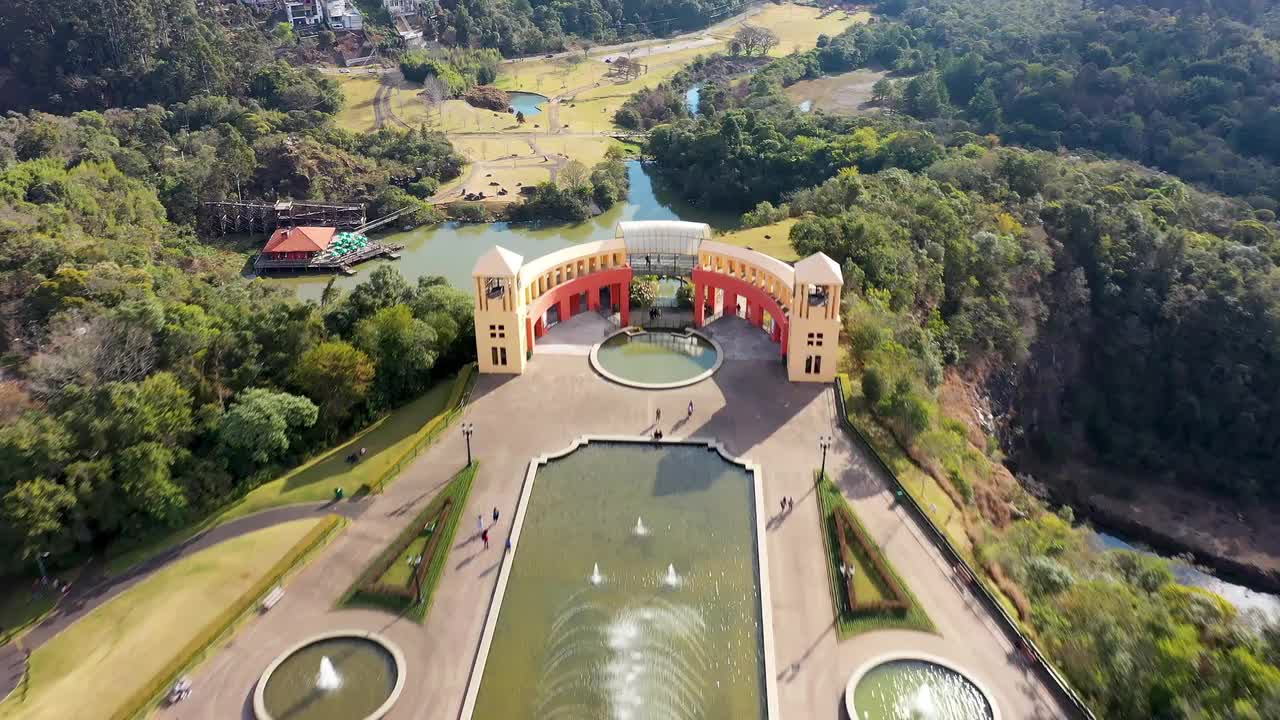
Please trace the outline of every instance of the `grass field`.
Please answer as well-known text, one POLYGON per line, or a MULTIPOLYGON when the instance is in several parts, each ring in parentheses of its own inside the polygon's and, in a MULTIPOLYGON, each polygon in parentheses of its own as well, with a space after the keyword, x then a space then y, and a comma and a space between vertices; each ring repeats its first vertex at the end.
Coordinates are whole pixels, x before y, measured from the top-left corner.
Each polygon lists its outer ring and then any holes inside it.
POLYGON ((352 497, 365 483, 371 483, 400 458, 406 447, 411 447, 419 430, 443 410, 455 381, 452 377, 439 383, 418 399, 397 409, 361 433, 279 477, 256 488, 222 514, 211 516, 198 523, 183 528, 159 539, 110 553, 106 572, 116 575, 209 527, 273 507, 296 503, 332 499, 334 487, 342 487, 347 497, 352 497), (361 447, 368 449, 365 459, 354 466, 346 462, 346 456, 361 447))
POLYGON ((851 381, 845 376, 843 383, 846 393, 845 398, 850 420, 873 445, 880 456, 900 480, 902 484, 938 527, 943 528, 953 544, 967 558, 972 559, 972 544, 965 530, 962 511, 958 510, 948 494, 940 487, 935 479, 914 463, 892 436, 875 418, 862 394, 860 383, 851 381))
POLYGON ((715 240, 765 253, 783 261, 793 262, 799 259, 789 240, 790 229, 798 221, 792 217, 779 222, 764 226, 731 232, 716 236, 715 240))
POLYGON ((451 378, 438 383, 422 396, 395 411, 343 444, 286 474, 255 489, 219 518, 222 522, 272 507, 294 503, 332 499, 335 488, 341 487, 349 498, 364 485, 371 484, 386 470, 395 464, 416 439, 416 433, 429 421, 444 410, 454 382, 451 378), (367 455, 355 465, 347 462, 347 455, 366 447, 367 455))
POLYGON ((802 80, 785 89, 785 94, 797 103, 807 101, 811 103, 813 108, 840 114, 864 114, 868 112, 878 112, 877 108, 866 107, 872 100, 872 88, 876 82, 887 75, 884 71, 856 70, 847 73, 822 77, 812 80, 802 80))
POLYGON ((109 718, 120 706, 170 664, 184 647, 248 590, 321 521, 308 519, 287 523, 233 539, 173 564, 97 609, 32 653, 30 685, 24 702, 14 698, 0 706, 0 717, 28 720, 61 720, 69 718, 109 718))
MULTIPOLYGON (((838 488, 827 478, 818 483, 818 499, 829 572, 830 585, 837 622, 839 636, 842 640, 857 634, 882 629, 908 629, 933 632, 934 626, 917 600, 886 558, 884 563, 908 596, 910 606, 905 614, 878 612, 851 613, 846 601, 846 592, 841 575, 838 540, 834 536, 834 516, 837 507, 844 506, 854 520, 861 528, 861 523, 838 488)), ((891 599, 892 593, 888 586, 875 570, 869 558, 864 555, 860 546, 855 545, 853 552, 854 592, 860 602, 891 599)))
MULTIPOLYGON (((606 76, 612 67, 599 52, 586 59, 579 55, 548 59, 543 58, 504 63, 494 84, 502 89, 530 91, 551 97, 565 96, 559 111, 559 124, 572 131, 605 132, 612 130, 612 116, 633 92, 668 79, 695 57, 725 51, 737 25, 705 33, 699 47, 688 47, 688 42, 656 40, 630 53, 632 59, 648 66, 648 73, 624 84, 606 76)), ((535 116, 523 127, 517 127, 509 115, 471 107, 461 100, 447 101, 439 111, 429 110, 418 98, 419 87, 392 73, 393 89, 389 99, 393 113, 412 126, 422 122, 446 132, 489 132, 522 133, 548 129, 548 112, 535 116)), ((821 9, 791 4, 769 5, 747 22, 773 30, 781 41, 771 54, 778 56, 815 46, 819 34, 835 35, 851 25, 868 21, 869 14, 838 11, 822 16, 821 9)), ((363 132, 375 127, 373 100, 379 81, 376 76, 351 74, 336 77, 348 99, 336 120, 341 127, 363 132)))

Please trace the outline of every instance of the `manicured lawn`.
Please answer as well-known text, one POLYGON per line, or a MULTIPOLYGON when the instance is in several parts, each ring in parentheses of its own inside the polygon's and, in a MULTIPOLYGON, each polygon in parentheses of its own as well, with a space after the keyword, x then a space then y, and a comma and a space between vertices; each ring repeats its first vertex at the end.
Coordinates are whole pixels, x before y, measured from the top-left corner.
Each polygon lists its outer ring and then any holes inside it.
POLYGON ((414 566, 411 560, 423 554, 430 536, 424 533, 417 536, 380 578, 381 582, 400 585, 407 585, 411 582, 414 566))
MULTIPOLYGON (((845 506, 856 524, 861 525, 851 507, 838 488, 827 479, 819 483, 818 496, 824 541, 828 563, 830 586, 837 621, 838 633, 841 640, 860 633, 883 629, 908 629, 933 632, 934 626, 910 590, 885 558, 883 562, 906 593, 911 607, 904 613, 887 611, 851 613, 847 602, 845 585, 840 573, 841 561, 834 517, 837 507, 845 506)), ((860 545, 852 544, 855 596, 862 602, 891 599, 893 595, 888 583, 879 575, 870 559, 864 553, 860 545)))
POLYGON ((0 717, 30 720, 56 720, 111 717, 134 694, 177 659, 183 648, 243 595, 321 521, 309 519, 287 523, 230 540, 167 567, 81 619, 32 654, 30 685, 24 702, 14 698, 0 706, 0 717))
POLYGON ((332 499, 334 487, 342 487, 347 498, 351 498, 364 484, 376 481, 386 469, 394 465, 405 451, 417 441, 419 430, 443 411, 456 384, 456 376, 439 383, 418 399, 395 410, 369 428, 347 441, 248 493, 245 498, 219 515, 213 515, 152 542, 147 542, 110 555, 106 572, 116 575, 212 526, 270 508, 289 504, 332 499), (354 465, 346 461, 347 456, 364 446, 368 452, 362 461, 354 465))
POLYGON ((436 587, 442 575, 479 466, 478 462, 465 467, 456 474, 445 488, 422 509, 400 535, 365 569, 339 604, 351 607, 373 607, 405 614, 420 623, 429 611, 436 587), (412 595, 412 567, 407 560, 423 553, 429 541, 438 534, 422 585, 423 602, 414 604, 412 595), (444 521, 427 533, 424 528, 444 507, 447 499, 451 507, 444 521), (404 589, 411 594, 379 592, 375 585, 389 585, 404 589))
POLYGON ((251 491, 242 501, 222 515, 221 522, 280 505, 331 499, 335 488, 341 487, 349 498, 364 485, 373 483, 389 468, 395 464, 417 439, 417 432, 429 421, 444 410, 454 382, 450 379, 438 383, 425 394, 395 411, 352 439, 292 471, 251 491), (347 462, 347 456, 363 447, 368 452, 357 464, 347 462))
POLYGON ((713 238, 718 241, 759 251, 784 261, 793 262, 799 259, 789 240, 791 227, 798 221, 794 218, 788 218, 774 224, 727 233, 713 238))
POLYGON ((846 377, 843 382, 846 393, 845 398, 850 420, 873 445, 880 456, 897 476, 905 488, 930 517, 937 526, 944 529, 952 543, 967 559, 972 560, 972 545, 965 530, 962 511, 956 507, 950 496, 939 485, 936 480, 912 461, 887 429, 880 425, 867 405, 859 382, 852 382, 846 377))

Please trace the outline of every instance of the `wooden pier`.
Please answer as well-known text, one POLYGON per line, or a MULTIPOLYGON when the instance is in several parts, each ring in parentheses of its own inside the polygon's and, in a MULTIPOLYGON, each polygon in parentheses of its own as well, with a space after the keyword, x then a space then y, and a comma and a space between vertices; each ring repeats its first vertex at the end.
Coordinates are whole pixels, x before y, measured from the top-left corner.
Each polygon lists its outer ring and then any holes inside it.
POLYGON ((284 201, 273 203, 247 203, 223 201, 201 203, 199 222, 205 232, 211 234, 271 232, 278 227, 312 226, 354 230, 367 224, 364 205, 354 204, 324 204, 304 202, 284 201))

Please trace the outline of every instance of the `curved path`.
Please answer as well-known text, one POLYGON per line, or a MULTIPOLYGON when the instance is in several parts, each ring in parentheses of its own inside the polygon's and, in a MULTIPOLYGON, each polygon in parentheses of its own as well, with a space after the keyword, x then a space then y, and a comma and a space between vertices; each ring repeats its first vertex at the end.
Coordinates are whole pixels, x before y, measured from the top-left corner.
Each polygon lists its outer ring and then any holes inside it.
MULTIPOLYGON (((892 498, 887 485, 866 456, 843 435, 836 421, 834 398, 830 386, 791 384, 778 361, 728 357, 720 371, 708 381, 674 391, 641 391, 608 383, 591 371, 583 354, 551 354, 549 347, 572 344, 568 335, 599 319, 588 312, 552 329, 522 377, 482 375, 463 418, 476 428, 470 444, 481 465, 463 516, 488 516, 495 506, 503 513, 490 549, 483 548, 476 532, 465 522, 448 558, 428 616, 421 626, 405 617, 374 610, 335 609, 335 603, 364 568, 464 463, 467 451, 461 433, 451 431, 420 456, 384 494, 371 499, 362 517, 290 580, 289 591, 274 612, 251 619, 245 628, 190 675, 197 689, 192 701, 156 716, 189 720, 247 718, 246 701, 263 669, 282 650, 319 630, 339 626, 380 632, 403 648, 413 680, 387 717, 391 720, 455 720, 460 712, 500 567, 503 543, 530 457, 563 447, 582 434, 649 434, 657 408, 667 409, 664 431, 671 437, 716 437, 730 453, 763 465, 776 664, 781 719, 841 718, 842 692, 852 670, 887 648, 935 654, 967 669, 990 690, 1007 719, 1042 720, 1070 717, 1036 675, 1018 661, 1011 644, 968 590, 954 584, 945 561, 892 498), (875 538, 938 626, 939 634, 894 631, 870 633, 838 643, 812 476, 819 459, 818 438, 824 434, 836 439, 827 465, 875 538), (792 512, 775 513, 784 495, 796 499, 792 512), (692 400, 696 412, 686 420, 683 409, 692 400)), ((722 318, 708 327, 728 347, 745 347, 757 331, 738 318, 722 318)))
POLYGON ((26 667, 26 653, 40 647, 62 631, 92 611, 168 565, 225 541, 279 524, 336 513, 353 520, 359 518, 369 503, 363 499, 338 502, 315 502, 269 509, 209 528, 117 575, 107 575, 105 562, 93 562, 81 572, 81 577, 59 601, 51 613, 21 638, 21 648, 18 642, 11 642, 0 648, 0 699, 6 697, 20 682, 26 667))

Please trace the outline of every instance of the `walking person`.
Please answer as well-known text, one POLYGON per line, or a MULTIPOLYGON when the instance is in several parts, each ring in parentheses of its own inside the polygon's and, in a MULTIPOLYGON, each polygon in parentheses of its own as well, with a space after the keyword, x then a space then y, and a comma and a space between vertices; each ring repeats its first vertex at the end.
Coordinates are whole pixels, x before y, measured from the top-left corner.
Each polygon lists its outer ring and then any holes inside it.
POLYGON ((478 532, 483 532, 485 529, 485 527, 482 514, 477 514, 477 524, 478 532))
POLYGON ((690 401, 687 408, 687 418, 691 418, 694 411, 694 405, 692 401, 690 401))
POLYGON ((496 525, 500 516, 499 509, 495 506, 492 513, 492 520, 494 525, 496 525))
POLYGON ((489 534, 487 529, 482 531, 481 536, 483 543, 484 549, 488 550, 489 544, 489 534))
POLYGON ((661 420, 661 409, 657 407, 655 415, 655 423, 659 423, 661 420))
POLYGON ((780 512, 785 513, 787 508, 787 498, 784 496, 781 501, 781 505, 780 512))

